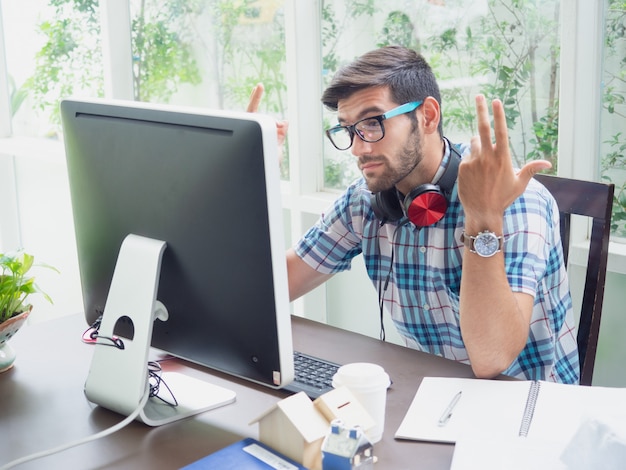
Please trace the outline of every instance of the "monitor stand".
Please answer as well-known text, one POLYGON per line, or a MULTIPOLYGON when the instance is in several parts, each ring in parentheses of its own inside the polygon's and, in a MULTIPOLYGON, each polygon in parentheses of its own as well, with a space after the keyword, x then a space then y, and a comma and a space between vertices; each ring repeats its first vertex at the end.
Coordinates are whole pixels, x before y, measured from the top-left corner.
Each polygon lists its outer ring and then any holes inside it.
MULTIPOLYGON (((156 299, 159 281, 162 256, 166 246, 166 242, 130 234, 126 237, 121 246, 103 316, 90 368, 85 386, 85 394, 89 401, 126 416, 130 415, 136 410, 149 387, 148 374, 148 360, 154 320, 167 321, 168 313, 164 305, 156 299), (115 325, 119 322, 131 321, 134 329, 132 339, 114 338, 115 325)), ((235 392, 179 373, 165 372, 161 377, 176 399, 177 406, 170 405, 155 397, 150 398, 139 414, 138 419, 151 426, 159 426, 234 402, 236 396, 235 392)))

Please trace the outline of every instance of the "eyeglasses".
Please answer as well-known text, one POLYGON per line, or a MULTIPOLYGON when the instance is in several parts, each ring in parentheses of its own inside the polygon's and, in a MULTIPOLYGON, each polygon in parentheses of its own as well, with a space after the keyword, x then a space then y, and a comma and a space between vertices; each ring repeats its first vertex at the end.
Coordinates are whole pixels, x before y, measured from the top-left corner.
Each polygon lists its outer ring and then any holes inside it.
POLYGON ((352 125, 344 126, 338 125, 326 130, 326 135, 334 146, 339 150, 348 150, 352 145, 355 134, 365 142, 374 143, 383 139, 385 135, 385 131, 383 121, 399 115, 405 114, 410 112, 422 105, 423 101, 410 102, 397 107, 381 115, 369 117, 356 122, 352 125))

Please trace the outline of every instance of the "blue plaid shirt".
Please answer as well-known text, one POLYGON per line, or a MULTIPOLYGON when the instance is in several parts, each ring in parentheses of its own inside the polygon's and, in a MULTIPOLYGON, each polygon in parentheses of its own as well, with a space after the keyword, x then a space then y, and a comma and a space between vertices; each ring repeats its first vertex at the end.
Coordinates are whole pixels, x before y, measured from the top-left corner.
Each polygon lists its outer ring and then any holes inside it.
MULTIPOLYGON (((372 209, 370 201, 371 193, 361 177, 351 185, 296 245, 296 252, 310 266, 322 273, 336 273, 350 268, 352 259, 362 253, 368 274, 392 319, 407 346, 458 361, 469 363, 459 324, 459 296, 464 246, 460 240, 465 218, 455 184, 444 219, 431 226, 419 229, 409 223, 387 223, 381 227, 372 209), (382 287, 389 276, 387 289, 382 287)), ((506 211, 504 221, 504 252, 507 277, 512 291, 531 294, 535 299, 527 344, 518 357, 504 373, 517 378, 578 384, 579 368, 574 316, 560 240, 558 207, 547 190, 535 180, 531 180, 525 192, 506 211)), ((449 158, 449 150, 442 164, 449 158)))

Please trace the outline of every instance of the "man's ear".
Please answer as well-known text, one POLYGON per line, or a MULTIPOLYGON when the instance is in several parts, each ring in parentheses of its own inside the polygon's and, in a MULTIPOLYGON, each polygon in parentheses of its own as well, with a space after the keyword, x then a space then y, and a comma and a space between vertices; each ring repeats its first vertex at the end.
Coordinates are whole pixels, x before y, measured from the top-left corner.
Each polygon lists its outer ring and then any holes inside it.
POLYGON ((423 132, 428 133, 433 133, 438 132, 438 127, 441 117, 439 104, 436 99, 431 96, 425 98, 421 108, 421 117, 418 113, 418 119, 420 119, 423 127, 423 132))

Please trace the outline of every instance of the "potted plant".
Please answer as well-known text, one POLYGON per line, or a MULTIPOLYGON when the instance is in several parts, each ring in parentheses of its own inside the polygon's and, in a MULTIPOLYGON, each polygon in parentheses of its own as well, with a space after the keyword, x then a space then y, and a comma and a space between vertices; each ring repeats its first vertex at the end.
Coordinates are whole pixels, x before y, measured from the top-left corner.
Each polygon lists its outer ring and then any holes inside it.
POLYGON ((34 256, 21 251, 13 254, 0 254, 0 373, 11 368, 15 359, 15 353, 7 342, 16 333, 26 320, 32 309, 32 305, 27 303, 28 297, 32 294, 41 294, 52 304, 51 298, 36 285, 34 277, 27 275, 34 264, 34 256))

